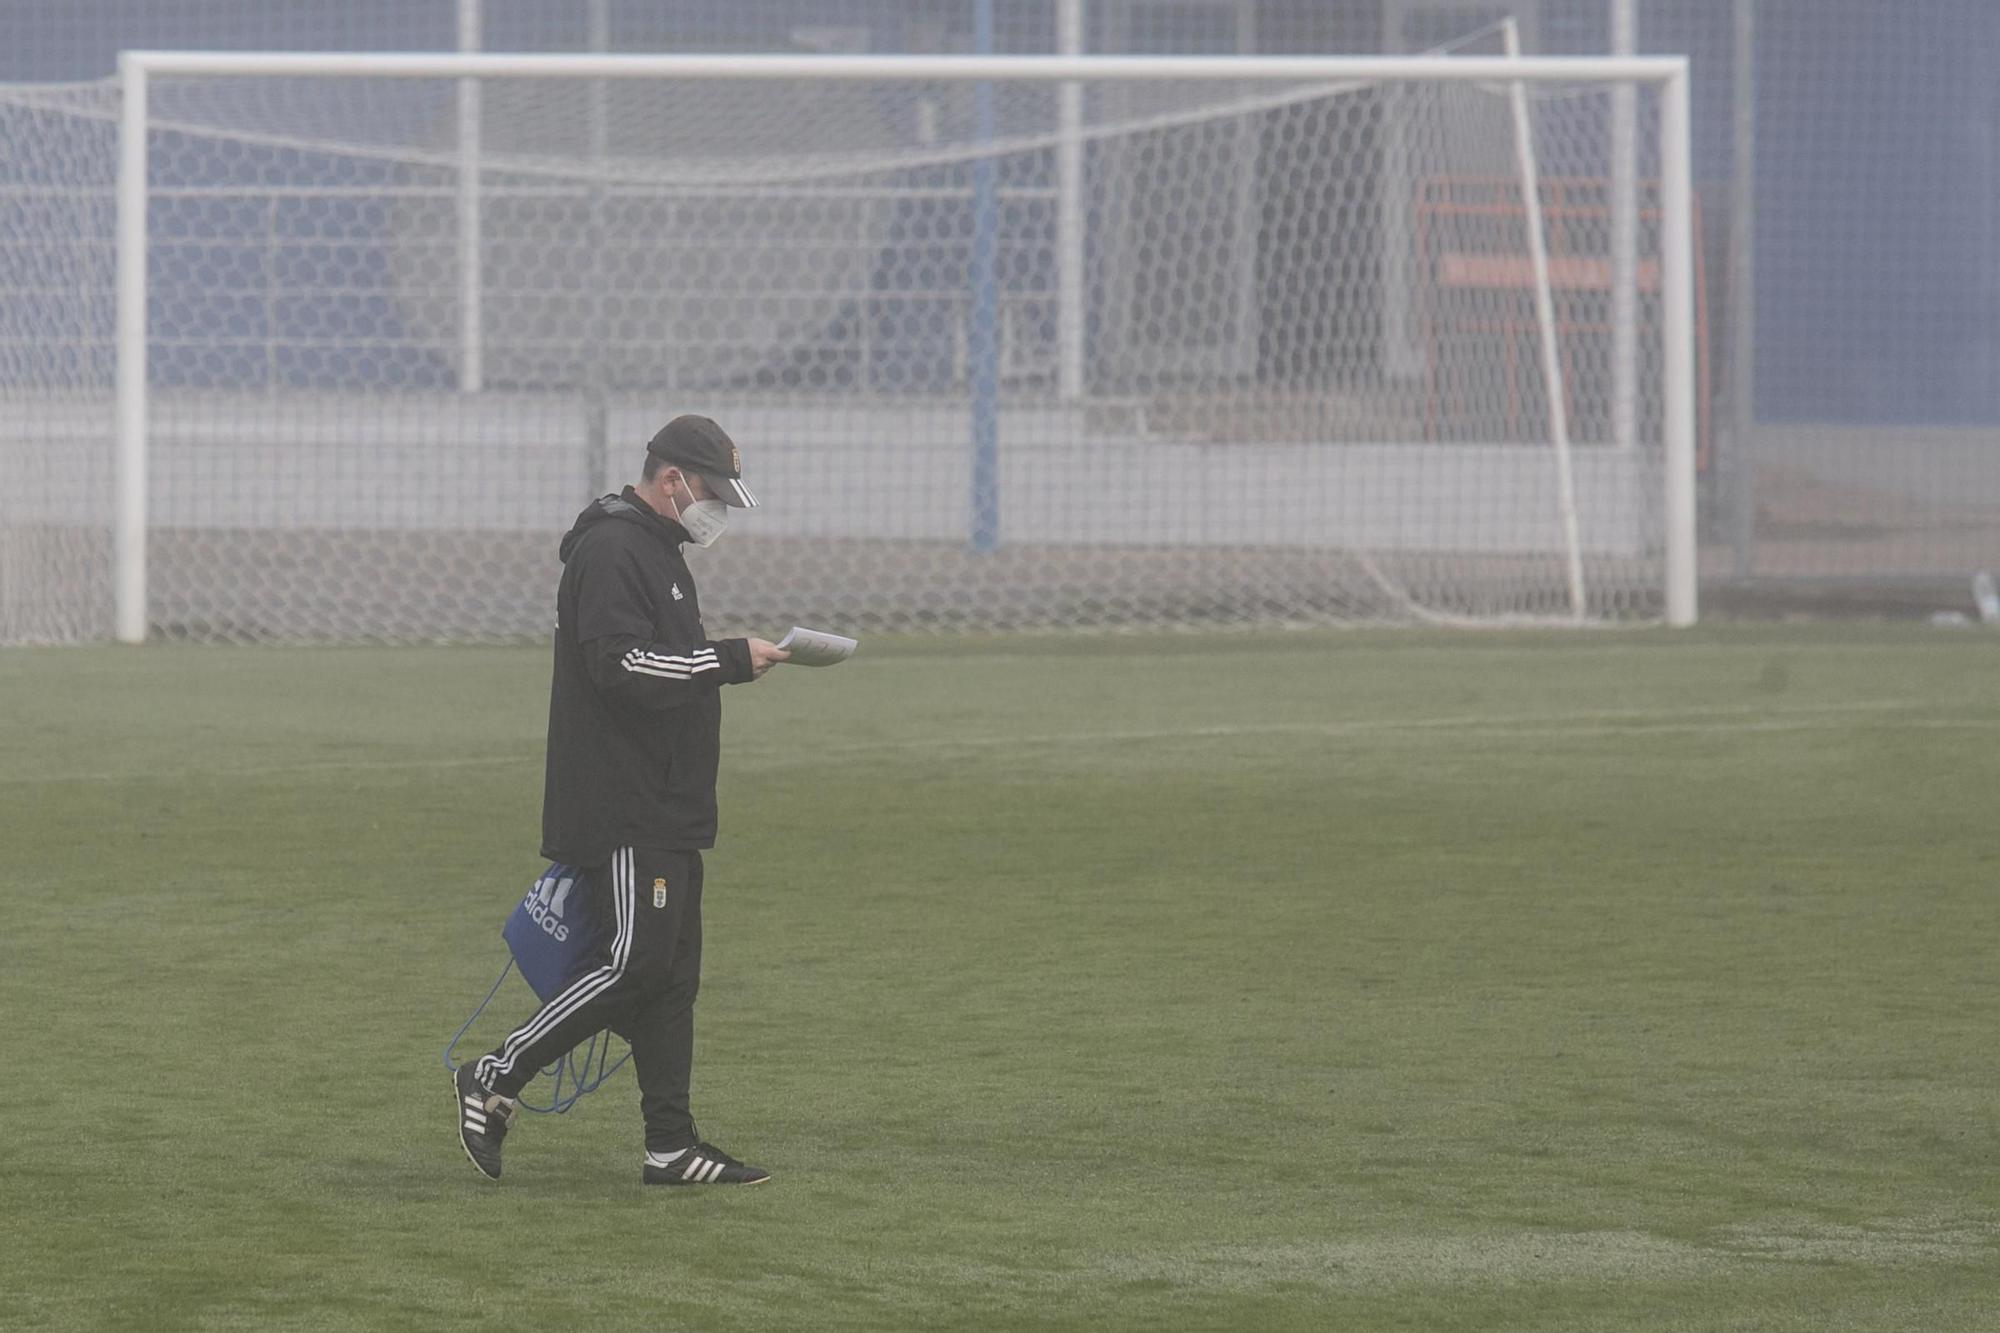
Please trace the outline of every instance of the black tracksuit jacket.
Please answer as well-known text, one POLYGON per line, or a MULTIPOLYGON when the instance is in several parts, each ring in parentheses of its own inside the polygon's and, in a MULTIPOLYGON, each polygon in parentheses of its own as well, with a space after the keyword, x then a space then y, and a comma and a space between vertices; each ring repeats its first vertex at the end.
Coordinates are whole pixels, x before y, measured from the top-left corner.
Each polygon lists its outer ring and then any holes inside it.
POLYGON ((548 733, 541 855, 577 867, 603 864, 621 846, 670 851, 710 848, 716 835, 715 785, 719 753, 720 685, 752 680, 747 639, 708 640, 701 623, 695 585, 680 548, 689 538, 680 524, 653 511, 628 487, 622 495, 604 497, 583 510, 559 547, 564 566, 559 588, 548 733))

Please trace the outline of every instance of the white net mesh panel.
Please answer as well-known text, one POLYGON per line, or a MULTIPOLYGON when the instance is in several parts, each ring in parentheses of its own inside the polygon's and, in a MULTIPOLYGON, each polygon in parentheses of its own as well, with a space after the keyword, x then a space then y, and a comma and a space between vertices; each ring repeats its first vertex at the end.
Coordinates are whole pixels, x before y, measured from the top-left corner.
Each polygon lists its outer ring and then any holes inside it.
POLYGON ((104 89, 0 89, 0 643, 49 642, 109 637, 112 622, 110 472, 112 425, 113 254, 116 97, 104 89))
MULTIPOLYGON (((742 444, 747 477, 763 501, 700 566, 712 623, 770 630, 800 619, 862 630, 1570 618, 1574 607, 1528 246, 1529 204, 1543 216, 1570 437, 1584 612, 1595 619, 1657 616, 1662 582, 1656 117, 1651 92, 1638 92, 1637 362, 1628 380, 1613 373, 1610 92, 1534 85, 1536 190, 1523 191, 1505 87, 1395 83, 1339 86, 1144 82, 1085 85, 1070 133, 1055 84, 975 86, 942 82, 481 79, 471 99, 455 79, 156 77, 149 144, 151 621, 155 633, 202 638, 438 639, 544 633, 552 604, 556 536, 589 498, 634 477, 652 430, 682 410, 716 416, 742 444), (1621 382, 1635 395, 1634 425, 1619 439, 1611 403, 1621 382)), ((101 411, 109 384, 108 137, 103 121, 77 119, 70 160, 99 174, 73 220, 26 213, 19 227, 84 236, 73 298, 23 308, 21 342, 70 326, 94 357, 9 361, 0 392, 54 405, 71 389, 101 411)), ((33 577, 102 603, 100 574, 86 563, 33 577)), ((104 477, 77 518, 100 565, 104 477)), ((27 637, 102 633, 102 608, 27 637)), ((68 446, 41 433, 4 446, 42 458, 68 446)))

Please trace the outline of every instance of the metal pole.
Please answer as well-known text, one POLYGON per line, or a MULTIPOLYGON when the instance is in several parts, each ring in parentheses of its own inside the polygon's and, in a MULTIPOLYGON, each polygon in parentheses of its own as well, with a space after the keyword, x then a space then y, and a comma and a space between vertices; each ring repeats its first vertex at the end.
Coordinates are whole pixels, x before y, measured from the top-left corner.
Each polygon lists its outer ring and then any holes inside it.
POLYGON ((1150 56, 696 55, 674 54, 567 55, 427 53, 142 51, 130 53, 154 73, 280 77, 359 75, 381 78, 707 79, 785 81, 821 79, 922 82, 1039 81, 1358 81, 1371 84, 1393 79, 1470 83, 1548 80, 1570 83, 1630 80, 1665 83, 1685 68, 1683 57, 1469 56, 1150 56))
POLYGON ((264 209, 264 239, 261 274, 264 295, 263 308, 263 388, 266 395, 276 392, 277 287, 278 277, 277 243, 276 239, 278 196, 274 194, 266 198, 264 209))
MULTIPOLYGON (((481 85, 476 78, 460 78, 457 87, 459 167, 457 185, 460 362, 459 387, 462 393, 478 393, 483 388, 483 338, 481 246, 481 85)), ((458 42, 461 53, 477 53, 482 43, 481 0, 458 0, 458 42)))
MULTIPOLYGON (((608 490, 608 342, 604 330, 606 297, 603 255, 606 244, 606 206, 604 180, 608 150, 607 86, 601 77, 589 83, 586 116, 588 172, 587 203, 587 237, 588 241, 586 323, 583 342, 586 425, 585 432, 585 473, 588 495, 602 495, 608 490)), ((588 42, 593 54, 604 54, 609 48, 609 0, 590 0, 588 11, 588 42)))
MULTIPOLYGON (((1223 345, 1217 365, 1224 374, 1255 374, 1257 368, 1260 319, 1257 242, 1258 176, 1257 168, 1259 128, 1256 117, 1238 117, 1234 136, 1237 150, 1232 168, 1233 220, 1239 240, 1227 250, 1234 262, 1233 283, 1234 297, 1233 338, 1223 345)), ((1245 57, 1255 52, 1258 40, 1256 25, 1257 0, 1237 0, 1234 17, 1234 38, 1237 52, 1245 57)))
POLYGON ((1692 231, 1692 169, 1689 78, 1684 62, 1679 73, 1667 81, 1661 96, 1661 289, 1663 360, 1666 552, 1665 619, 1672 626, 1692 626, 1697 616, 1696 510, 1695 501, 1695 354, 1692 231))
MULTIPOLYGON (((1549 429, 1556 462, 1558 511, 1562 532, 1572 619, 1583 620, 1587 609, 1567 412, 1567 403, 1554 310, 1538 171, 1524 82, 1513 80, 1510 89, 1517 166, 1528 245, 1549 429)), ((1518 27, 1511 17, 1502 24, 1506 55, 1520 57, 1518 27)))
MULTIPOLYGON (((971 300, 968 316, 968 375, 970 395, 972 550, 983 553, 998 547, 1000 507, 998 464, 997 211, 996 170, 991 155, 980 155, 973 163, 973 230, 970 263, 971 300)), ((989 80, 975 84, 975 139, 982 146, 991 142, 995 131, 994 88, 989 80)), ((993 0, 975 0, 974 46, 980 56, 990 56, 994 46, 993 0)))
POLYGON ((1378 222, 1381 238, 1381 267, 1383 294, 1379 342, 1382 365, 1389 378, 1407 381, 1419 377, 1425 370, 1425 352, 1417 340, 1411 236, 1412 163, 1407 131, 1408 111, 1415 101, 1409 83, 1384 79, 1378 92, 1382 113, 1377 123, 1381 146, 1380 157, 1386 185, 1379 193, 1378 222))
POLYGON ((1756 300, 1755 281, 1756 81, 1755 0, 1736 0, 1733 57, 1733 159, 1730 230, 1729 288, 1731 368, 1730 375, 1730 538, 1733 576, 1749 578, 1755 571, 1756 517, 1756 300))
MULTIPOLYGON (((1611 262, 1613 350, 1612 438, 1617 447, 1628 450, 1636 445, 1638 429, 1639 306, 1637 288, 1638 225, 1638 171, 1637 93, 1634 84, 1620 83, 1612 89, 1611 236, 1611 262)), ((1637 0, 1611 0, 1611 54, 1618 56, 1634 56, 1638 45, 1637 0)))
MULTIPOLYGON (((1077 81, 1064 81, 1058 88, 1059 143, 1057 152, 1058 230, 1058 355, 1060 396, 1067 401, 1080 398, 1084 391, 1084 341, 1086 322, 1084 303, 1084 152, 1081 136, 1083 116, 1083 88, 1077 81)), ((1058 53, 1072 56, 1084 54, 1084 0, 1059 0, 1057 20, 1058 53)))
POLYGON ((148 70, 143 62, 124 52, 119 61, 122 95, 117 185, 116 406, 114 557, 114 630, 120 642, 144 643, 148 628, 147 515, 148 503, 148 346, 147 342, 148 70))

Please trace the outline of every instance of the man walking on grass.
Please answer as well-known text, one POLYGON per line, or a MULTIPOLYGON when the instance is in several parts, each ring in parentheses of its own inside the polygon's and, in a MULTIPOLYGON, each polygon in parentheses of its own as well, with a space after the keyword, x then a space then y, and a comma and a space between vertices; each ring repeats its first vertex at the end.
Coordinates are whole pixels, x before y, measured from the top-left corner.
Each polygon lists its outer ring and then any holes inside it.
POLYGON ((581 871, 578 887, 601 922, 603 943, 588 967, 491 1052, 455 1073, 454 1113, 463 1150, 486 1177, 500 1177, 502 1142, 517 1112, 515 1099, 534 1074, 597 1032, 610 1028, 629 1042, 640 1088, 645 1137, 644 1183, 673 1185, 757 1183, 769 1175, 700 1140, 689 1107, 694 1005, 699 982, 704 849, 714 846, 721 685, 754 681, 790 655, 762 638, 708 640, 682 545, 712 546, 734 508, 755 508, 735 445, 715 421, 683 415, 668 423, 649 443, 641 482, 586 507, 562 541, 545 781, 542 856, 581 871))

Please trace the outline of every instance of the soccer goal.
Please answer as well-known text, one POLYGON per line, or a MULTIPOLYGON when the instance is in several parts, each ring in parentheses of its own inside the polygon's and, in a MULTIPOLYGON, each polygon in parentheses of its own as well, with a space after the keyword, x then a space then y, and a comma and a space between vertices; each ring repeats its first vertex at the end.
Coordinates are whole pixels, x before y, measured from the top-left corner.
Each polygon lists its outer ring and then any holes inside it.
POLYGON ((38 149, 0 181, 0 268, 34 293, 3 326, 0 446, 23 483, 0 500, 0 637, 442 640, 545 632, 558 532, 588 499, 631 478, 656 425, 683 410, 714 415, 736 436, 761 500, 701 570, 713 630, 813 621, 867 630, 1394 623, 1693 621, 1696 386, 1686 63, 1679 58, 486 56, 127 53, 118 85, 59 99, 0 88, 0 117, 38 149))

